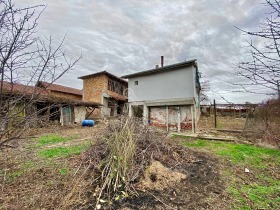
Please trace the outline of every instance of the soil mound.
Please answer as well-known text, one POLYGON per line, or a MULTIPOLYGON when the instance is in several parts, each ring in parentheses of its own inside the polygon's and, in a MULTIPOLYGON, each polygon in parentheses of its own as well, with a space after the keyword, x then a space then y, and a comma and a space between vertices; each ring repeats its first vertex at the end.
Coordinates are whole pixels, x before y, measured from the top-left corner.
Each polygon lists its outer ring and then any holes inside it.
POLYGON ((139 188, 145 190, 161 190, 165 189, 169 187, 172 187, 177 183, 187 178, 187 175, 179 172, 173 171, 170 169, 164 166, 158 161, 154 161, 146 170, 144 176, 144 177, 140 182, 139 184, 139 188))

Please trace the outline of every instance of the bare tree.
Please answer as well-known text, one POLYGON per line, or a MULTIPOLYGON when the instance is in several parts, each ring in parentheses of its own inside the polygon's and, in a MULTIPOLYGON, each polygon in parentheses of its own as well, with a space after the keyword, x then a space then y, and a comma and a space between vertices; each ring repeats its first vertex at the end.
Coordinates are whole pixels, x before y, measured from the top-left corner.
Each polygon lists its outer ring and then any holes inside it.
POLYGON ((207 92, 210 91, 210 81, 203 78, 202 77, 201 85, 200 98, 200 102, 205 102, 205 103, 209 102, 209 97, 207 96, 207 92))
POLYGON ((250 59, 239 63, 238 66, 240 70, 238 75, 245 78, 250 82, 242 84, 242 88, 250 92, 247 87, 254 85, 258 86, 260 85, 263 87, 278 93, 279 98, 280 96, 279 86, 280 78, 280 0, 265 0, 264 5, 270 8, 269 18, 268 16, 265 21, 260 24, 260 30, 255 32, 246 31, 238 28, 240 30, 245 33, 245 35, 256 37, 261 41, 261 45, 254 43, 251 41, 247 41, 248 43, 250 59))
POLYGON ((51 84, 68 71, 80 60, 81 56, 72 60, 66 57, 66 51, 64 42, 65 35, 60 42, 56 42, 51 36, 42 38, 36 36, 38 21, 42 12, 44 11, 45 7, 44 5, 29 6, 24 8, 19 8, 15 6, 11 0, 0 0, 0 90, 0 147, 6 144, 13 139, 19 138, 25 129, 31 124, 31 119, 38 113, 34 112, 27 117, 23 118, 18 115, 31 106, 40 96, 45 91, 41 88, 31 88, 39 81, 47 81, 51 84), (18 87, 18 83, 27 85, 18 87), (21 102, 23 105, 18 108, 17 105, 21 102))

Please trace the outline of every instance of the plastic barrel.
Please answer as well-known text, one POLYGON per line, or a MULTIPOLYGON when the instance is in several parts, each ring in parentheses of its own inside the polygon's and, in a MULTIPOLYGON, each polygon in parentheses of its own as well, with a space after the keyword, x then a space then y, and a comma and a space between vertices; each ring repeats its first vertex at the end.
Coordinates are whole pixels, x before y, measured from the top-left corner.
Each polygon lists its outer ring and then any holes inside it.
POLYGON ((93 126, 94 124, 94 120, 83 120, 82 122, 82 126, 93 126))

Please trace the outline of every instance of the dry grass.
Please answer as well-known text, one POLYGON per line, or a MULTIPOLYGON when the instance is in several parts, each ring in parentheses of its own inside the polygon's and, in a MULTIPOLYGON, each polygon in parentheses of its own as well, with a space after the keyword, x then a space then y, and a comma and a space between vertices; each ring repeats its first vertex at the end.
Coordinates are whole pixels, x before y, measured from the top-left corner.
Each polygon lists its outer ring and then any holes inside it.
MULTIPOLYGON (((246 120, 246 118, 242 118, 228 117, 217 116, 217 127, 216 129, 236 130, 243 130, 246 120)), ((208 131, 212 129, 215 129, 214 124, 214 118, 213 116, 209 117, 205 116, 201 116, 198 123, 198 130, 201 131, 208 131)))
POLYGON ((248 138, 254 143, 256 143, 264 145, 269 145, 280 148, 280 132, 279 128, 280 120, 280 100, 268 100, 268 101, 260 105, 254 109, 250 111, 249 115, 248 115, 244 129, 243 135, 248 138))
POLYGON ((83 141, 79 141, 79 145, 72 145, 72 141, 77 141, 81 137, 86 139, 96 137, 102 129, 102 124, 99 129, 95 127, 88 128, 84 128, 80 126, 67 127, 55 126, 49 127, 45 129, 37 129, 32 131, 32 136, 40 136, 40 138, 32 138, 20 139, 17 148, 3 148, 0 152, 0 209, 54 209, 59 207, 67 194, 71 191, 73 184, 82 171, 78 170, 80 164, 77 160, 79 156, 88 146, 88 142, 83 141), (46 148, 51 145, 53 148, 46 148), (61 147, 61 143, 66 144, 61 147))

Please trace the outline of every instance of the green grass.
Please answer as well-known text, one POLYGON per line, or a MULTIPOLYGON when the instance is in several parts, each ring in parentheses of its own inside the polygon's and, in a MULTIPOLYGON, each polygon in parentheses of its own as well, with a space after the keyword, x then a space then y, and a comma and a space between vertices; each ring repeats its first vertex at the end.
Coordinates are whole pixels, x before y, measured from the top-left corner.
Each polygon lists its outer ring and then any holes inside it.
POLYGON ((231 195, 233 200, 232 204, 234 209, 258 209, 262 208, 267 209, 280 209, 280 181, 278 176, 276 175, 280 173, 280 151, 278 150, 257 147, 252 145, 236 144, 227 142, 223 142, 202 140, 190 140, 181 136, 179 137, 186 139, 183 143, 185 146, 193 148, 196 150, 209 151, 220 157, 221 161, 226 164, 222 171, 222 175, 227 184, 227 190, 231 195), (244 171, 245 166, 250 170, 250 174, 246 174, 244 171), (226 163, 230 163, 228 167, 226 163))
POLYGON ((187 136, 184 135, 183 137, 183 135, 173 134, 171 138, 175 139, 176 138, 183 138, 187 140, 190 140, 194 138, 195 137, 187 136))
POLYGON ((279 195, 280 191, 279 187, 280 181, 274 180, 277 181, 274 185, 266 185, 254 183, 250 185, 238 185, 234 186, 234 183, 231 183, 232 186, 229 187, 228 190, 234 197, 234 198, 239 202, 235 203, 235 208, 238 209, 244 209, 244 207, 246 207, 250 206, 251 207, 246 209, 256 209, 260 208, 271 209, 279 209, 280 205, 280 199, 279 195))
POLYGON ((84 145, 77 145, 79 146, 63 147, 57 147, 49 149, 46 149, 39 151, 39 156, 49 158, 54 158, 61 157, 65 158, 73 155, 77 155, 79 154, 86 149, 86 146, 84 145))
POLYGON ((69 168, 65 167, 67 168, 63 168, 59 169, 59 173, 62 175, 67 175, 69 172, 69 168))
POLYGON ((62 137, 56 134, 51 134, 43 136, 42 136, 38 138, 38 142, 37 146, 41 146, 53 144, 63 142, 68 142, 66 141, 72 140, 76 138, 76 136, 64 137, 62 137))
POLYGON ((250 166, 252 165, 257 168, 264 168, 268 167, 272 165, 277 166, 275 165, 280 164, 280 151, 278 150, 264 148, 258 147, 251 145, 238 144, 226 142, 211 141, 203 140, 196 140, 194 141, 188 141, 184 142, 184 145, 190 147, 199 147, 204 148, 213 152, 219 156, 221 156, 233 162, 233 163, 245 166, 250 166))

